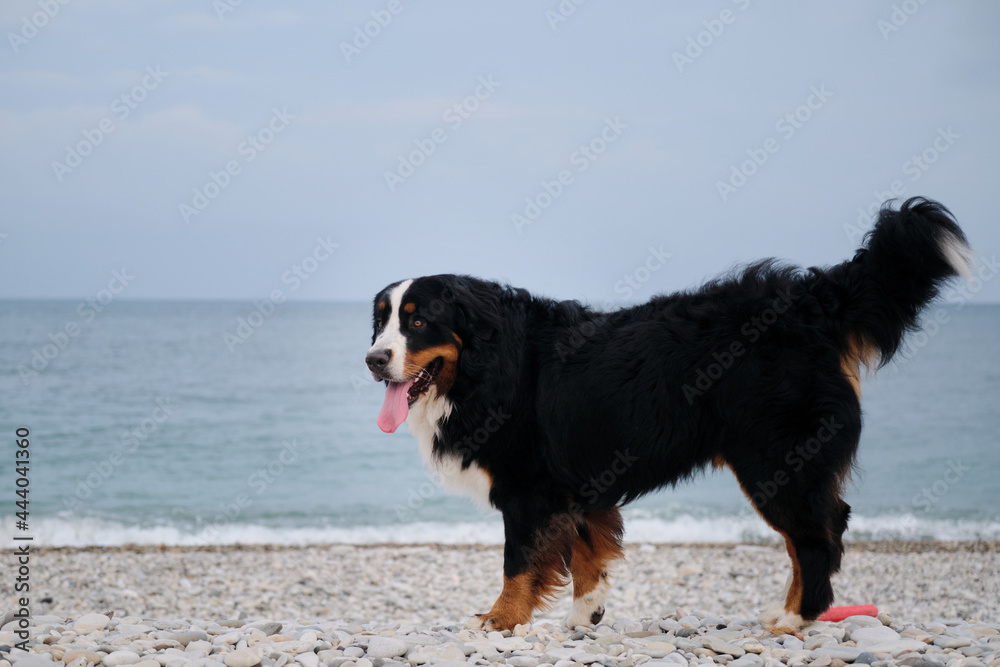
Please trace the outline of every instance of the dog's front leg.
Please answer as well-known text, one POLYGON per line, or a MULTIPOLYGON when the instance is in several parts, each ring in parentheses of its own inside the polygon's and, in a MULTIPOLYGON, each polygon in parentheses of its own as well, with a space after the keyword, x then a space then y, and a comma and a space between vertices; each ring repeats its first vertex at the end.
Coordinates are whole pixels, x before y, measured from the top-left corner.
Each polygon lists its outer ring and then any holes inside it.
POLYGON ((475 616, 470 622, 469 626, 489 630, 513 630, 515 625, 531 623, 534 610, 547 607, 559 588, 568 584, 568 574, 575 528, 569 514, 558 513, 545 515, 535 512, 504 511, 505 536, 504 559, 504 584, 502 592, 489 612, 475 616))

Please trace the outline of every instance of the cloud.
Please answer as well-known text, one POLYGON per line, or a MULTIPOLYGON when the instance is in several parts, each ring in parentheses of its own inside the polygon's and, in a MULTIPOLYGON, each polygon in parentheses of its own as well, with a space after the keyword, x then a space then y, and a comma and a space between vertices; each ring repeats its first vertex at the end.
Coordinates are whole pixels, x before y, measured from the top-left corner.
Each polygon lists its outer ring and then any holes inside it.
MULTIPOLYGON (((446 111, 462 101, 464 97, 425 96, 419 97, 363 102, 336 100, 319 105, 303 115, 303 122, 313 125, 338 125, 347 123, 382 124, 386 122, 408 124, 440 123, 446 111)), ((521 105, 491 99, 482 103, 481 107, 473 113, 476 120, 506 120, 531 116, 531 109, 521 105)))
POLYGON ((251 79, 246 73, 237 71, 207 66, 197 66, 192 68, 185 68, 176 70, 178 78, 195 78, 204 81, 216 83, 221 82, 244 82, 251 79))
POLYGON ((221 153, 231 152, 246 133, 246 128, 240 125, 211 118, 195 105, 182 104, 154 112, 137 114, 124 120, 115 118, 108 107, 82 105, 36 110, 26 113, 0 112, 0 146, 10 147, 15 145, 31 147, 33 153, 44 155, 62 149, 64 144, 79 140, 84 130, 93 130, 104 117, 114 120, 116 140, 168 147, 187 147, 221 153))
POLYGON ((37 0, 5 0, 0 6, 0 27, 6 30, 14 29, 21 26, 23 17, 29 17, 40 10, 37 0))
MULTIPOLYGON (((57 93, 61 99, 67 93, 82 93, 89 98, 101 90, 108 98, 108 104, 116 96, 126 93, 134 86, 140 82, 145 74, 144 68, 130 69, 102 70, 91 71, 84 74, 71 74, 64 71, 33 69, 15 70, 0 72, 0 86, 15 87, 20 90, 33 93, 57 93)), ((157 63, 148 63, 153 66, 157 63)))
POLYGON ((50 107, 39 109, 26 113, 17 113, 0 111, 0 145, 9 146, 20 144, 33 144, 39 146, 45 146, 54 142, 65 141, 79 133, 83 129, 94 125, 108 113, 108 108, 99 106, 78 104, 59 108, 50 107))
POLYGON ((214 151, 232 151, 246 133, 246 128, 240 125, 211 118, 195 105, 182 104, 164 110, 142 115, 122 133, 135 141, 148 141, 163 145, 177 145, 208 148, 214 151))
POLYGON ((260 29, 268 29, 301 24, 307 20, 305 14, 287 10, 278 10, 260 11, 238 6, 219 12, 214 9, 215 5, 230 7, 226 0, 220 0, 213 4, 206 3, 206 12, 187 12, 164 17, 155 22, 156 27, 168 30, 191 31, 218 31, 260 29))

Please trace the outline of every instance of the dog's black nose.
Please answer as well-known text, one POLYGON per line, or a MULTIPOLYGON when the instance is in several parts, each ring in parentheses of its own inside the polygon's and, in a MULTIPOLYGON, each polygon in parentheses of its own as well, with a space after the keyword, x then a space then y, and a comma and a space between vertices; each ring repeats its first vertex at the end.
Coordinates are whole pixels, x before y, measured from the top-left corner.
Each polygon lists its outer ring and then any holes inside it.
POLYGON ((376 350, 368 353, 366 357, 366 364, 373 373, 377 373, 383 371, 391 359, 392 354, 391 350, 376 350))

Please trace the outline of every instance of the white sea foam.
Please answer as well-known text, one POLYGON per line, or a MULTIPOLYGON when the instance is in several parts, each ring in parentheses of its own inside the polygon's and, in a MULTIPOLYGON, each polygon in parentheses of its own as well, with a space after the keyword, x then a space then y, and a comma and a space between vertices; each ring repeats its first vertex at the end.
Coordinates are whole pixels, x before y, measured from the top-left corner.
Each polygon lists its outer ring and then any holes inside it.
MULTIPOLYGON (((355 526, 290 527, 286 528, 237 523, 195 531, 172 525, 151 526, 129 525, 120 522, 93 518, 73 519, 51 517, 35 519, 32 532, 35 546, 148 545, 198 545, 265 544, 303 545, 339 543, 354 544, 376 544, 381 543, 502 544, 503 528, 499 516, 479 522, 419 522, 400 524, 355 526)), ((626 513, 626 541, 634 543, 728 543, 777 540, 776 534, 755 515, 700 517, 678 514, 667 520, 637 509, 626 513)), ((852 517, 851 528, 845 537, 849 540, 894 539, 932 539, 949 540, 1000 539, 1000 521, 926 519, 909 515, 859 516, 852 517)), ((17 533, 8 524, 0 527, 0 542, 10 544, 17 533)))

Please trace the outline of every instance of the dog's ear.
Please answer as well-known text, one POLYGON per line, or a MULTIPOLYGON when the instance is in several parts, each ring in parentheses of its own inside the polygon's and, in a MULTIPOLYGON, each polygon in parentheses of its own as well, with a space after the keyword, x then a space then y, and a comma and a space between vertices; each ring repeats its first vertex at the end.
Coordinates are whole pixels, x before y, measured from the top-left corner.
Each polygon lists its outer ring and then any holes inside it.
POLYGON ((498 348, 503 341, 505 328, 504 303, 501 297, 502 289, 499 285, 465 277, 461 277, 450 286, 449 296, 454 309, 455 332, 462 340, 462 351, 459 358, 459 364, 465 376, 476 382, 491 383, 499 377, 499 366, 502 355, 498 348))
POLYGON ((478 282, 459 282, 450 288, 455 310, 456 333, 462 338, 464 346, 471 346, 478 342, 483 343, 492 341, 499 333, 503 322, 498 294, 490 290, 489 285, 478 282))

